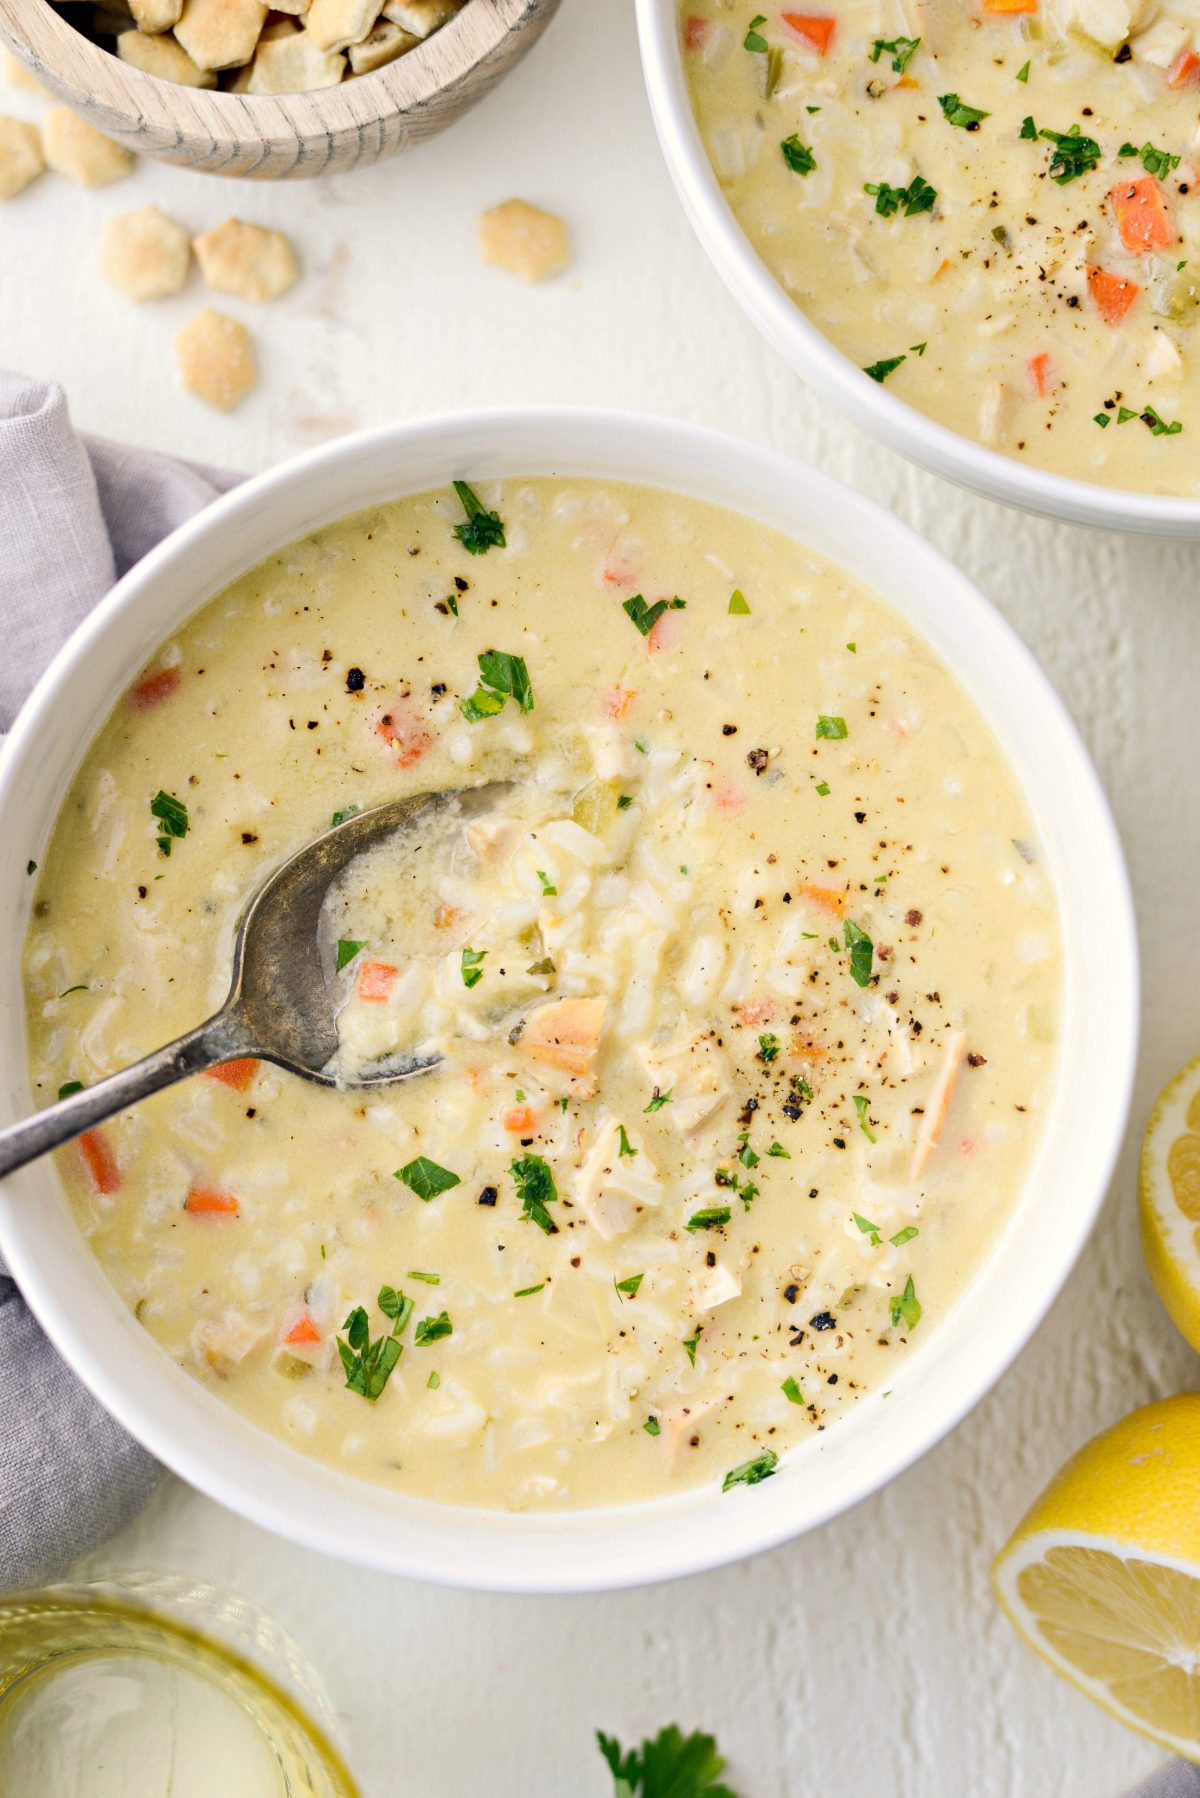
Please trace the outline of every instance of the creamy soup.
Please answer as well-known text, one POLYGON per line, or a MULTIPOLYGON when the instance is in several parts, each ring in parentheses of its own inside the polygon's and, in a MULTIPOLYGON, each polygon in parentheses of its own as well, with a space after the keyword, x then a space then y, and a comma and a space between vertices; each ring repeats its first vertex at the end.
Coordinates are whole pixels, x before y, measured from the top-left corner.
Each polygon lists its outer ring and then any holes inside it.
POLYGON ((1114 486, 1183 496, 1200 492, 1200 189, 1200 38, 1196 6, 1173 0, 833 0, 825 10, 759 10, 727 0, 681 0, 683 54, 698 122, 714 169, 754 249, 810 319, 871 377, 942 424, 1039 468, 1114 486))
POLYGON ((190 1376, 295 1449, 367 1480, 454 1503, 553 1508, 643 1499, 700 1482, 755 1483, 784 1451, 834 1422, 937 1327, 1010 1212, 1042 1130, 1055 1079, 1060 955, 1055 895, 1015 780, 975 707, 935 655, 882 600, 789 538, 712 506, 633 485, 516 478, 473 493, 435 492, 346 519, 277 554, 209 603, 160 650, 87 751, 41 868, 26 961, 33 1076, 40 1096, 100 1078, 205 1017, 223 998, 237 915, 268 869, 345 814, 411 792, 498 783, 495 792, 360 856, 330 893, 319 929, 341 1033, 335 1063, 347 1077, 414 1054, 435 1065, 405 1083, 363 1092, 316 1087, 262 1062, 239 1062, 156 1097, 62 1152, 61 1173, 96 1256, 148 1333, 190 1376))

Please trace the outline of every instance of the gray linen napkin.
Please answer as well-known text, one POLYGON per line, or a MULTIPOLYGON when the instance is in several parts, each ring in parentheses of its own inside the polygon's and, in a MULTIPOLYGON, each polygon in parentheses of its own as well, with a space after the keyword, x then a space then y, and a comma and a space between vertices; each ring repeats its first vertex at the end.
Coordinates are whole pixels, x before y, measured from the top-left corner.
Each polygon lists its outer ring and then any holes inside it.
MULTIPOLYGON (((6 650, 0 662, 0 731, 7 730, 21 703, 54 653, 110 586, 159 539, 241 478, 75 434, 61 388, 0 371, 0 614, 6 650)), ((160 1472, 156 1463, 113 1421, 61 1362, 0 1266, 0 1588, 15 1588, 56 1576, 73 1560, 123 1527, 147 1501, 160 1472)))

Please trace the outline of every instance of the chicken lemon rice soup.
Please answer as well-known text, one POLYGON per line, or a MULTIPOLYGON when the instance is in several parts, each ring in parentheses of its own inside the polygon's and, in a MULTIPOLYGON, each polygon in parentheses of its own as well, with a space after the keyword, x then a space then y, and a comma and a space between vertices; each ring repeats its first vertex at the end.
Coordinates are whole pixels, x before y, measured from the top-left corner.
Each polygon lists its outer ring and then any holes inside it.
POLYGON ((238 1061, 151 1099, 61 1153, 62 1177, 97 1257, 146 1330, 178 1364, 249 1418, 303 1452, 362 1478, 450 1502, 528 1509, 639 1500, 703 1481, 753 1484, 877 1385, 943 1316, 997 1234, 1027 1173, 1054 1087, 1060 959, 1055 895, 1014 778, 973 704, 925 643, 876 596, 781 533, 690 498, 609 482, 537 478, 404 499, 324 528, 249 572, 181 628, 115 708, 70 789, 44 864, 26 954, 32 1070, 41 1097, 96 1080, 198 1021, 222 1001, 238 912, 269 869, 346 814, 413 792, 500 782, 490 805, 448 809, 353 861, 326 899, 320 940, 340 1008, 335 1072, 359 1074, 397 1055, 433 1058, 432 1072, 368 1092, 314 1086, 262 1062, 238 1061))
POLYGON ((1200 15, 1183 0, 832 0, 828 7, 760 9, 728 0, 681 0, 680 29, 693 106, 714 171, 753 248, 809 318, 872 378, 940 423, 1043 470, 1129 489, 1185 496, 1200 490, 1200 15))

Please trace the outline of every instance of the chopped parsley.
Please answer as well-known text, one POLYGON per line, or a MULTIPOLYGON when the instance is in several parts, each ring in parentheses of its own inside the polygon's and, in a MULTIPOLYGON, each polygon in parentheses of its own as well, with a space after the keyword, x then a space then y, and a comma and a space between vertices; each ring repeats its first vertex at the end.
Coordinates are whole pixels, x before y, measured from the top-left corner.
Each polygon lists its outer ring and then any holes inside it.
POLYGON ((644 1113, 655 1113, 672 1100, 673 1088, 661 1092, 656 1088, 650 1101, 644 1109, 644 1113))
POLYGON ((871 1143, 876 1143, 877 1139, 868 1121, 869 1099, 863 1094, 854 1094, 853 1101, 856 1111, 859 1128, 871 1143))
POLYGON ((817 740, 825 739, 838 740, 845 739, 848 735, 848 730, 845 719, 840 716, 819 715, 816 725, 815 734, 817 740))
POLYGON ((59 1087, 57 1096, 60 1101, 84 1090, 84 1084, 76 1079, 65 1083, 59 1087))
POLYGON ((622 603, 622 608, 643 636, 648 636, 660 617, 667 611, 673 609, 685 609, 687 602, 677 596, 670 600, 661 599, 648 606, 642 594, 637 594, 622 603))
POLYGON ((764 39, 757 28, 766 22, 766 15, 757 15, 750 20, 743 46, 746 50, 755 53, 766 53, 769 47, 765 38, 764 39))
POLYGON ((907 1226, 889 1238, 889 1243, 894 1247, 901 1247, 917 1236, 919 1232, 917 1226, 907 1226))
POLYGON ((1139 157, 1146 172, 1160 179, 1164 179, 1180 162, 1180 156, 1158 148, 1147 142, 1139 149, 1131 143, 1125 142, 1118 151, 1118 157, 1139 157))
POLYGON ((683 1345, 688 1356, 690 1364, 694 1367, 697 1349, 702 1329, 698 1327, 695 1334, 690 1338, 684 1340, 683 1345))
POLYGON ((614 1280, 614 1287, 618 1294, 633 1297, 637 1295, 644 1277, 644 1273, 638 1273, 620 1281, 614 1280))
POLYGON ((639 1748, 623 1751, 617 1740, 597 1731, 597 1742, 614 1780, 614 1798, 736 1798, 729 1787, 717 1781, 726 1764, 713 1737, 697 1732, 684 1736, 676 1725, 665 1727, 655 1738, 643 1740, 639 1748))
POLYGON ((871 978, 873 959, 873 943, 869 936, 856 924, 847 919, 844 924, 844 944, 850 951, 850 971, 855 983, 864 988, 868 985, 871 978))
POLYGON ((417 1270, 408 1270, 408 1278, 432 1285, 440 1285, 440 1275, 433 1273, 417 1270))
POLYGON ((882 55, 888 54, 892 57, 891 66, 894 72, 903 76, 911 59, 922 40, 918 38, 900 36, 891 40, 875 39, 868 57, 872 63, 878 63, 882 55))
POLYGON ((907 187, 894 187, 885 181, 865 184, 864 191, 875 198, 875 212, 884 217, 891 217, 903 207, 905 217, 931 211, 937 198, 937 191, 917 173, 907 187))
POLYGON ((546 1282, 543 1281, 535 1285, 521 1289, 516 1290, 513 1295, 516 1299, 534 1295, 544 1289, 546 1282))
POLYGON ((428 1201, 459 1184, 461 1178, 422 1154, 396 1172, 394 1177, 401 1181, 423 1200, 428 1201))
POLYGON ((558 1228, 547 1209, 548 1204, 556 1200, 558 1196, 552 1173, 545 1159, 535 1154, 529 1153, 511 1163, 510 1171, 517 1188, 517 1195, 522 1207, 522 1217, 535 1223, 545 1234, 557 1233, 558 1228))
POLYGON ((482 980, 484 971, 481 965, 488 951, 477 951, 465 946, 461 953, 461 975, 464 986, 470 990, 482 980))
POLYGON ((500 713, 511 696, 523 712, 528 713, 534 709, 534 695, 524 658, 493 650, 478 655, 481 684, 470 697, 461 702, 462 715, 471 723, 500 713))
POLYGON ((645 1432, 652 1437, 657 1437, 661 1432, 661 1427, 657 1418, 649 1415, 642 1427, 645 1432))
POLYGON ((760 1033, 758 1040, 759 1046, 756 1058, 768 1065, 777 1058, 780 1048, 780 1041, 777 1035, 771 1032, 760 1033))
POLYGON ((430 1372, 430 1374, 426 1383, 428 1389, 436 1389, 440 1387, 440 1376, 436 1370, 430 1372))
POLYGON ((618 1153, 619 1158, 634 1157, 638 1152, 630 1143, 627 1134, 623 1125, 618 1125, 619 1148, 618 1153))
POLYGON ((735 589, 731 595, 728 606, 728 613, 732 615, 749 615, 751 611, 749 605, 740 589, 735 589))
POLYGON ((537 876, 541 884, 543 896, 547 897, 554 896, 558 896, 558 889, 549 879, 544 870, 537 870, 537 876))
POLYGON ((901 1321, 911 1330, 917 1325, 922 1315, 922 1308, 916 1296, 911 1274, 907 1280, 903 1293, 898 1297, 894 1296, 889 1300, 891 1324, 895 1328, 901 1321))
POLYGON ((361 951, 365 945, 365 940, 340 939, 337 944, 336 953, 336 968, 340 973, 361 951))
POLYGON ((731 1219, 731 1209, 727 1206, 714 1206, 700 1209, 687 1219, 685 1227, 690 1234, 702 1229, 706 1230, 725 1226, 731 1219))
POLYGON ((378 1307, 393 1323, 393 1334, 398 1335, 402 1333, 414 1309, 413 1301, 402 1292, 385 1284, 379 1291, 377 1298, 378 1307))
POLYGON ((819 796, 829 796, 831 789, 827 782, 822 781, 818 783, 815 790, 819 796))
POLYGON ((633 802, 632 796, 628 795, 620 795, 617 799, 617 809, 622 810, 627 809, 632 806, 633 802))
POLYGON ((785 162, 792 172, 805 176, 818 166, 812 148, 803 144, 796 133, 794 133, 780 143, 780 149, 785 162))
POLYGON ((461 712, 468 722, 478 722, 502 712, 506 703, 506 695, 496 692, 490 692, 479 686, 474 693, 461 702, 461 712))
POLYGON ((61 999, 78 992, 86 992, 91 989, 85 984, 75 984, 62 991, 58 996, 61 999))
POLYGON ((778 1158, 791 1159, 790 1152, 785 1149, 779 1142, 773 1141, 767 1152, 769 1158, 778 1158))
POLYGON ((187 805, 160 789, 150 802, 150 810, 153 817, 159 821, 159 831, 156 844, 164 856, 171 855, 172 840, 180 840, 186 837, 188 830, 188 812, 187 805))
POLYGON ((361 1306, 355 1307, 348 1315, 343 1326, 346 1335, 336 1337, 339 1354, 346 1377, 345 1386, 373 1403, 381 1395, 402 1354, 402 1345, 399 1339, 411 1315, 412 1302, 389 1286, 383 1286, 378 1295, 379 1309, 393 1322, 390 1333, 371 1339, 367 1311, 361 1306))
POLYGON ((1110 414, 1102 412, 1094 415, 1093 421, 1103 429, 1107 429, 1111 421, 1110 414))
POLYGON ((805 1402, 799 1386, 794 1377, 789 1375, 781 1384, 781 1389, 790 1402, 799 1406, 804 1406, 805 1402))
POLYGON ((750 1486, 759 1483, 774 1474, 777 1467, 778 1457, 774 1450, 767 1450, 762 1454, 744 1463, 727 1473, 724 1478, 721 1490, 725 1492, 738 1485, 750 1486))
POLYGON ((414 1334, 414 1342, 416 1346, 426 1346, 436 1341, 450 1336, 453 1332, 453 1326, 447 1312, 444 1310, 436 1316, 423 1319, 416 1324, 414 1334))
POLYGON ((1181 433, 1183 429, 1182 421, 1174 420, 1169 423, 1163 420, 1151 406, 1146 406, 1139 415, 1155 437, 1166 435, 1172 435, 1181 433))
POLYGON ((900 354, 889 358, 885 358, 864 367, 864 372, 878 383, 883 383, 891 373, 895 371, 907 358, 905 354, 900 354))
POLYGON ((1021 140, 1036 141, 1039 135, 1037 126, 1032 116, 1028 115, 1023 119, 1019 134, 1021 140))
POLYGON ((1093 138, 1082 135, 1080 125, 1074 124, 1066 134, 1044 129, 1038 132, 1038 136, 1051 142, 1054 146, 1048 171, 1050 177, 1056 184, 1064 185, 1097 167, 1101 159, 1100 145, 1093 138))
POLYGON ((853 1220, 860 1232, 867 1236, 872 1246, 881 1246, 882 1240, 878 1226, 857 1212, 852 1213, 853 1220))
POLYGON ((1027 84, 1031 65, 1028 59, 1017 73, 1015 79, 1020 82, 1027 84))
POLYGON ((938 97, 938 103, 945 119, 951 125, 973 131, 978 129, 980 123, 990 115, 988 112, 977 109, 961 101, 957 94, 951 93, 938 97))
POLYGON ((748 1131, 744 1131, 739 1134, 739 1148, 737 1158, 745 1168, 751 1169, 759 1164, 760 1158, 750 1145, 748 1131))
POLYGON ((359 809, 357 805, 352 804, 333 812, 331 820, 331 828, 335 828, 354 816, 358 815, 359 809))
POLYGON ((470 554, 477 555, 485 554, 492 547, 506 547, 504 523, 497 513, 487 510, 467 482, 455 480, 453 486, 466 514, 465 522, 454 527, 453 534, 470 554))

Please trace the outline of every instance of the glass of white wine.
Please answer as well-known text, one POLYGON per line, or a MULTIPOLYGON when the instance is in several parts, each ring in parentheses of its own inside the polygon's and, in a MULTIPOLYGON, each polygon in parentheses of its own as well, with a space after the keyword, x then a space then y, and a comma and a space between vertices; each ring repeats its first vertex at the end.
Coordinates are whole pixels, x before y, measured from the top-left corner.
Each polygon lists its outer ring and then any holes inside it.
POLYGON ((326 1709, 309 1668, 284 1632, 246 1602, 203 1584, 175 1578, 145 1578, 0 1595, 0 1798, 360 1798, 359 1789, 330 1735, 326 1709))

